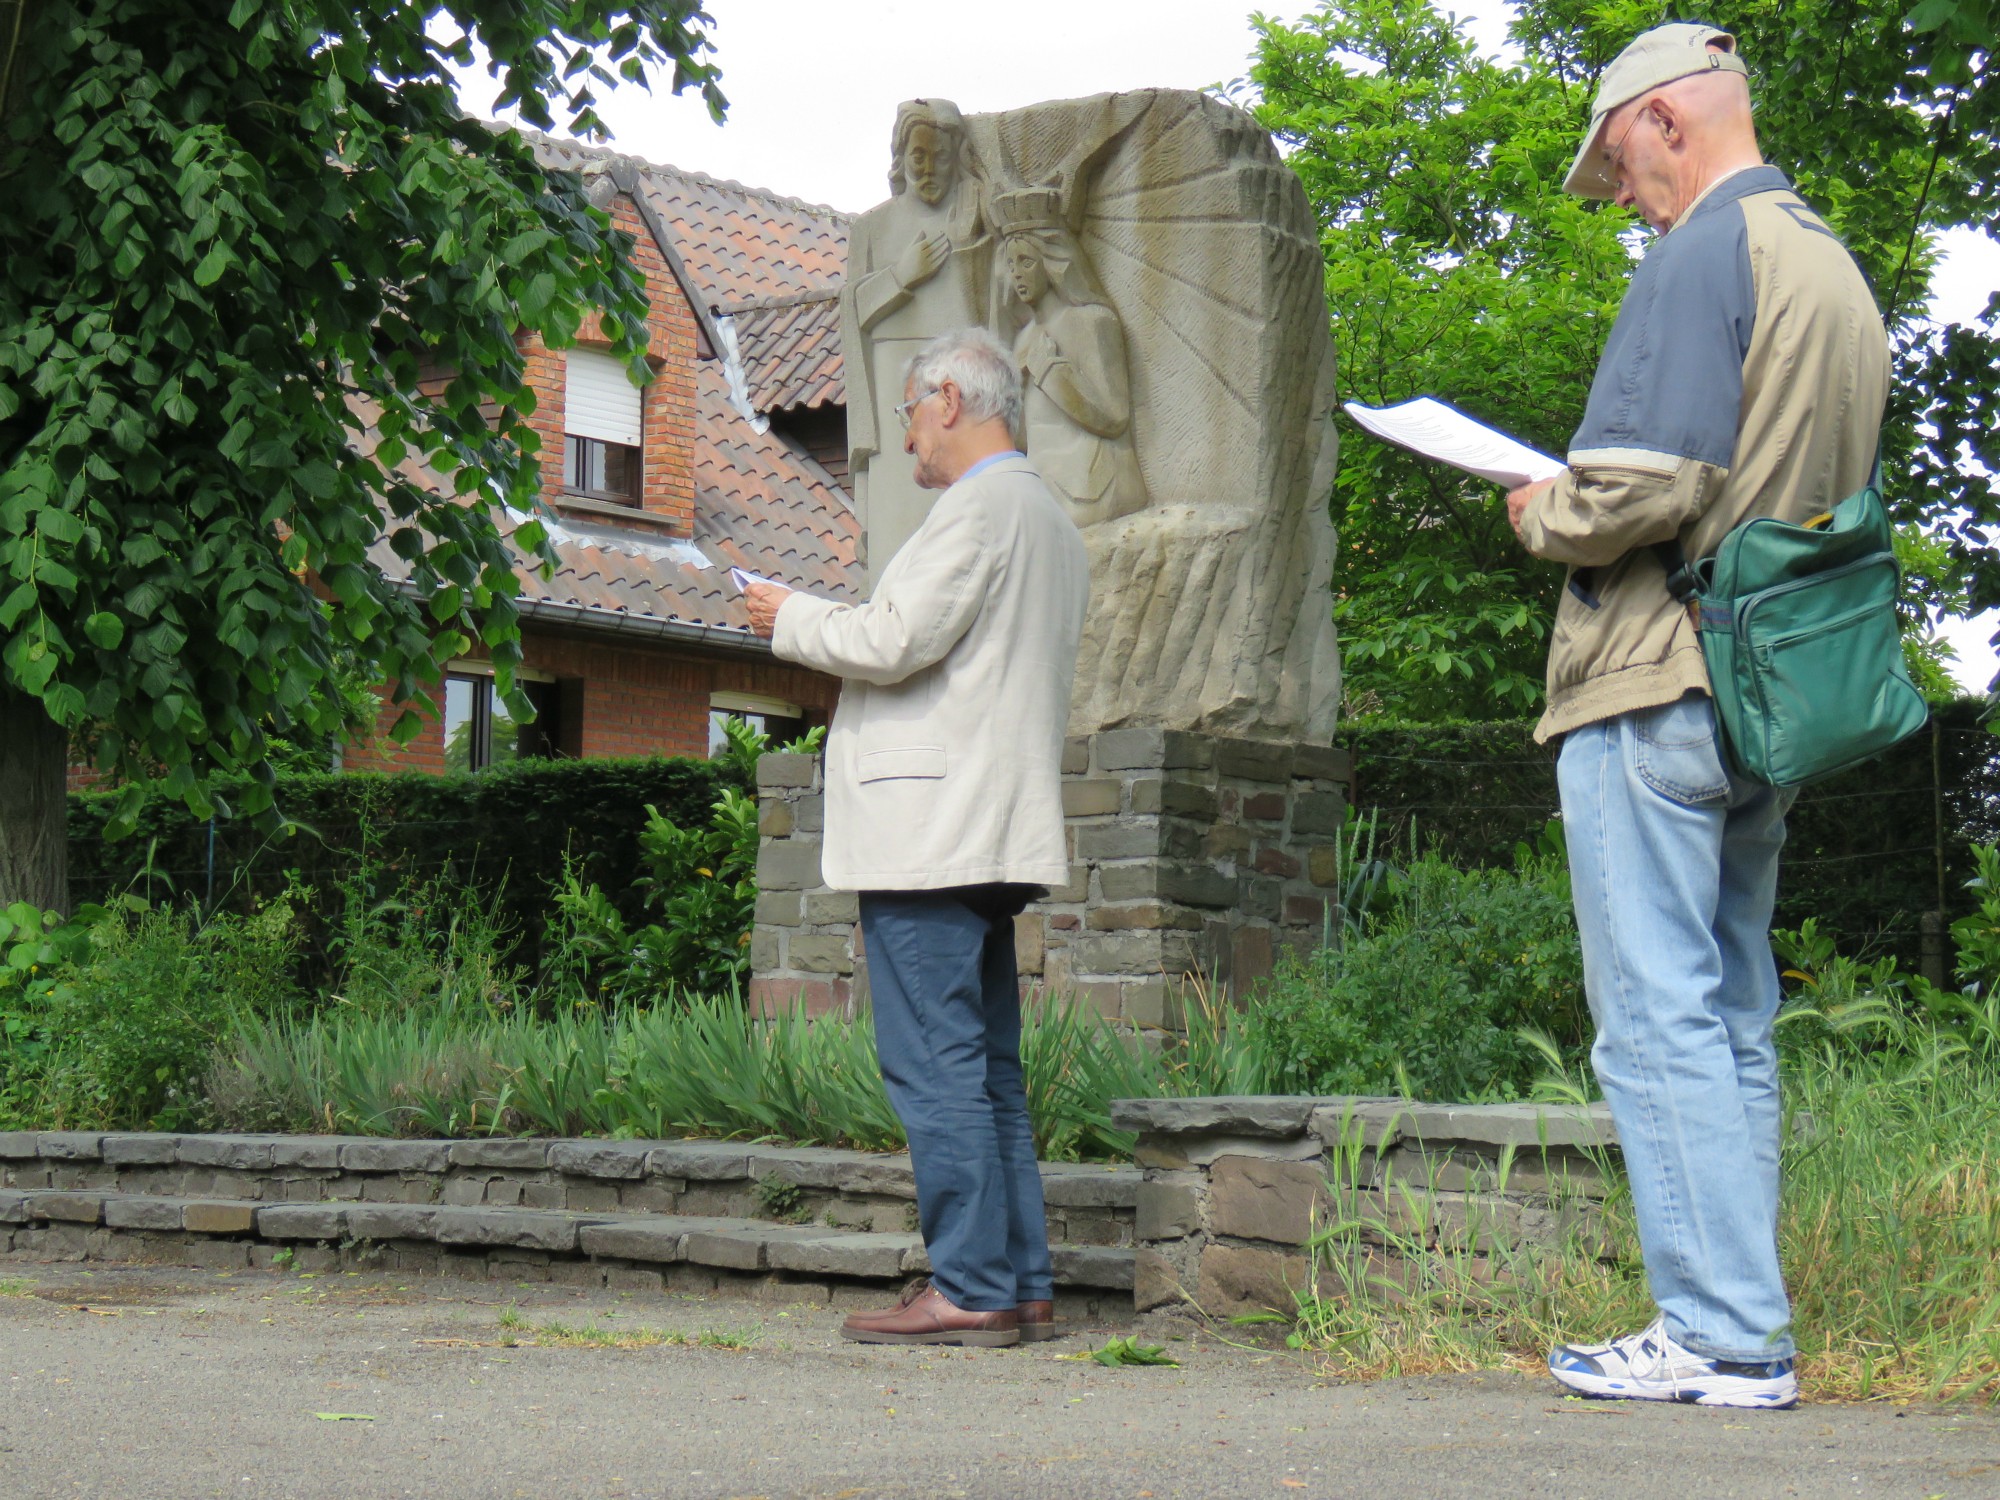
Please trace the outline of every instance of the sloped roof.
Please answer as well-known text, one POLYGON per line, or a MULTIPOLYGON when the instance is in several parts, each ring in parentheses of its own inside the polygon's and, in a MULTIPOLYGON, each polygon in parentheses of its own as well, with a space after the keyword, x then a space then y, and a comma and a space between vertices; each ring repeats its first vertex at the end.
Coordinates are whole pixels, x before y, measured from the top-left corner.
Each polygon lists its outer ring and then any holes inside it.
POLYGON ((725 562, 831 598, 859 601, 861 575, 857 560, 861 531, 857 516, 826 472, 769 430, 760 432, 729 404, 723 374, 711 361, 699 373, 694 540, 725 562))
MULTIPOLYGON (((523 549, 513 548, 523 616, 592 629, 704 638, 709 645, 753 647, 747 612, 727 570, 735 565, 828 598, 860 599, 859 524, 843 493, 818 465, 738 412, 729 400, 726 375, 717 361, 703 361, 697 371, 696 495, 694 539, 656 536, 565 516, 541 516, 559 563, 551 578, 542 578, 538 562, 523 549)), ((408 579, 411 571, 384 538, 371 549, 371 557, 391 578, 408 579)), ((435 489, 444 485, 411 461, 404 472, 435 489)), ((509 538, 527 516, 511 513, 501 518, 502 533, 509 538)))
POLYGON ((759 412, 844 403, 837 298, 847 258, 848 217, 830 208, 572 141, 525 132, 539 159, 547 166, 592 177, 628 169, 678 269, 709 310, 733 319, 753 405, 759 412))
POLYGON ((796 294, 734 310, 731 317, 737 332, 751 405, 761 412, 846 404, 840 352, 837 291, 796 294))

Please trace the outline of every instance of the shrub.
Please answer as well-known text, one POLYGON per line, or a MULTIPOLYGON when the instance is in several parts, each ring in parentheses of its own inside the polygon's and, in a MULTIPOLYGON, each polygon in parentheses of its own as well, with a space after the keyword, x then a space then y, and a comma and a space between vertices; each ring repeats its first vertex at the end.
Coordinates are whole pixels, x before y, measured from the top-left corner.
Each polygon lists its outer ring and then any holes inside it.
MULTIPOLYGON (((638 842, 644 870, 631 884, 644 906, 646 922, 631 922, 599 885, 584 879, 572 863, 553 887, 553 907, 542 943, 544 976, 558 993, 571 1000, 651 1003, 677 991, 709 994, 736 993, 749 971, 759 837, 757 801, 726 785, 703 821, 682 825, 649 804, 638 842)), ((769 746, 768 736, 737 719, 724 723, 727 744, 718 762, 747 784, 755 785, 757 760, 769 746)), ((824 739, 823 727, 781 748, 788 752, 816 753, 824 739)))
POLYGON ((1811 1048, 1828 1057, 1884 1051, 1911 1056, 1962 1049, 2000 1061, 2000 845, 1982 844, 1971 849, 1976 875, 1965 884, 1978 900, 1977 908, 1950 926, 1956 950, 1955 975, 1962 988, 1948 991, 1919 975, 1903 972, 1895 956, 1861 962, 1842 955, 1812 917, 1797 929, 1775 931, 1772 943, 1796 991, 1779 1018, 1778 1039, 1792 1053, 1811 1048))
POLYGON ((331 982, 333 934, 346 914, 343 886, 362 876, 376 902, 441 877, 478 891, 513 945, 502 959, 534 965, 552 885, 568 865, 601 886, 626 921, 641 918, 639 833, 646 804, 683 825, 703 822, 721 787, 745 785, 741 762, 650 757, 642 759, 528 760, 469 774, 284 774, 273 791, 286 823, 274 831, 225 814, 210 825, 168 799, 154 799, 142 812, 135 836, 113 841, 102 833, 116 793, 72 794, 69 805, 72 892, 80 899, 107 900, 109 893, 133 889, 154 900, 192 898, 208 910, 252 911, 258 903, 290 893, 301 925, 306 977, 315 987, 331 982))
POLYGON ((1513 869, 1459 869, 1433 853, 1387 875, 1370 921, 1357 933, 1304 959, 1287 956, 1250 1009, 1249 1027, 1276 1067, 1276 1086, 1285 1091, 1319 1094, 1407 1093, 1420 1098, 1466 1102, 1525 1096, 1549 1061, 1531 1033, 1552 1037, 1563 1060, 1581 1056, 1590 1041, 1580 957, 1565 865, 1554 852, 1518 849, 1513 869))
POLYGON ((71 944, 69 957, 15 987, 9 1022, 10 1065, 0 1102, 20 1122, 47 1128, 186 1129, 210 1123, 205 1080, 214 1049, 237 1016, 287 1010, 296 1000, 289 973, 297 944, 293 912, 281 901, 245 917, 222 916, 200 925, 190 914, 156 909, 99 914, 84 943, 71 944))

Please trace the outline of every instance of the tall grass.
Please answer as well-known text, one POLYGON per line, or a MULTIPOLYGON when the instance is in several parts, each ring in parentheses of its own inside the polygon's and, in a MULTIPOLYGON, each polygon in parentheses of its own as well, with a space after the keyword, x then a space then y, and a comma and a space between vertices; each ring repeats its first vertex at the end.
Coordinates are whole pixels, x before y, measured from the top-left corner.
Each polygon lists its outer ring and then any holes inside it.
MULTIPOLYGON (((1808 1399, 1976 1399, 2000 1404, 2000 1067, 1964 1047, 1946 1044, 1916 1054, 1883 1051, 1854 1056, 1830 1048, 1787 1058, 1784 1082, 1792 1124, 1785 1141, 1779 1247, 1793 1301, 1801 1386, 1808 1399)), ((1579 1221, 1561 1246, 1480 1250, 1433 1232, 1425 1207, 1431 1183, 1389 1184, 1400 1200, 1390 1233, 1354 1194, 1335 1193, 1336 1213, 1314 1244, 1313 1291, 1302 1296, 1292 1341, 1354 1376, 1510 1367, 1538 1373, 1552 1343, 1603 1339, 1635 1331, 1654 1317, 1623 1179, 1607 1161, 1612 1189, 1596 1213, 1579 1221)))
MULTIPOLYGON (((732 996, 684 999, 648 1010, 560 1012, 547 1018, 462 1002, 399 1010, 335 1009, 308 1016, 245 1016, 219 1050, 207 1087, 213 1110, 227 1127, 432 1136, 499 1134, 774 1137, 800 1143, 895 1149, 904 1138, 882 1085, 870 1027, 829 1018, 810 1023, 794 1013, 758 1021, 732 996)), ((1039 1151, 1045 1159, 1116 1158, 1129 1153, 1134 1139, 1109 1125, 1112 1099, 1265 1091, 1271 1070, 1229 1022, 1229 1013, 1197 990, 1188 998, 1188 1037, 1161 1049, 1119 1032, 1092 1010, 1058 999, 1032 1004, 1023 1020, 1023 1065, 1039 1151)))

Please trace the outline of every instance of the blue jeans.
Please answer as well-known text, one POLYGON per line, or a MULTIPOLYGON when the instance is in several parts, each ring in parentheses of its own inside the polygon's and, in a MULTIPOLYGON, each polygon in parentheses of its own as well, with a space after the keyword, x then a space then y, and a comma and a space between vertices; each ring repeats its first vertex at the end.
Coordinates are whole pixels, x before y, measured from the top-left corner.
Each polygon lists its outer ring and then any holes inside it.
POLYGON ((1726 767, 1710 699, 1695 693, 1673 703, 1591 724, 1568 735, 1557 770, 1589 1003, 1598 1031, 1591 1058, 1619 1132, 1650 1287, 1672 1338, 1708 1358, 1757 1362, 1791 1355, 1790 1312, 1776 1249, 1780 1107, 1773 1025, 1780 993, 1768 936, 1786 815, 1795 794, 1738 779, 1726 767))
POLYGON ((888 1094, 909 1139, 922 1230, 936 1287, 957 1307, 981 1311, 1011 1309, 1021 1302, 1051 1298, 1053 1284, 1043 1196, 1019 1054, 1021 1026, 1012 916, 1021 909, 1020 888, 988 886, 929 892, 862 892, 860 906, 878 1055, 888 1094))

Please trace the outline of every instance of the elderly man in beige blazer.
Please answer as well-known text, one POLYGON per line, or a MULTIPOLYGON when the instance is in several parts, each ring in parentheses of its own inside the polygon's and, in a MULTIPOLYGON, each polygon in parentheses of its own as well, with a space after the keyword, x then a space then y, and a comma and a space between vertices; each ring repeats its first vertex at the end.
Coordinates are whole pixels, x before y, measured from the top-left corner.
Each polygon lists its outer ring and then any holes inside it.
POLYGON ((1051 1269, 1040 1183, 1019 1058, 1020 1018, 1012 920, 1043 886, 1069 879, 1060 796, 1060 759, 1088 593, 1087 551, 1075 526, 1014 441, 1021 424, 1021 381, 1010 352, 982 328, 941 335, 911 360, 899 414, 920 487, 941 491, 923 524, 887 565, 868 603, 853 607, 759 583, 747 592, 753 626, 772 637, 774 654, 845 679, 828 740, 823 875, 832 887, 858 891, 879 1057, 887 1090, 909 1138, 932 1280, 896 1308, 849 1317, 842 1335, 858 1342, 1002 1346, 1054 1336, 1051 1269))

